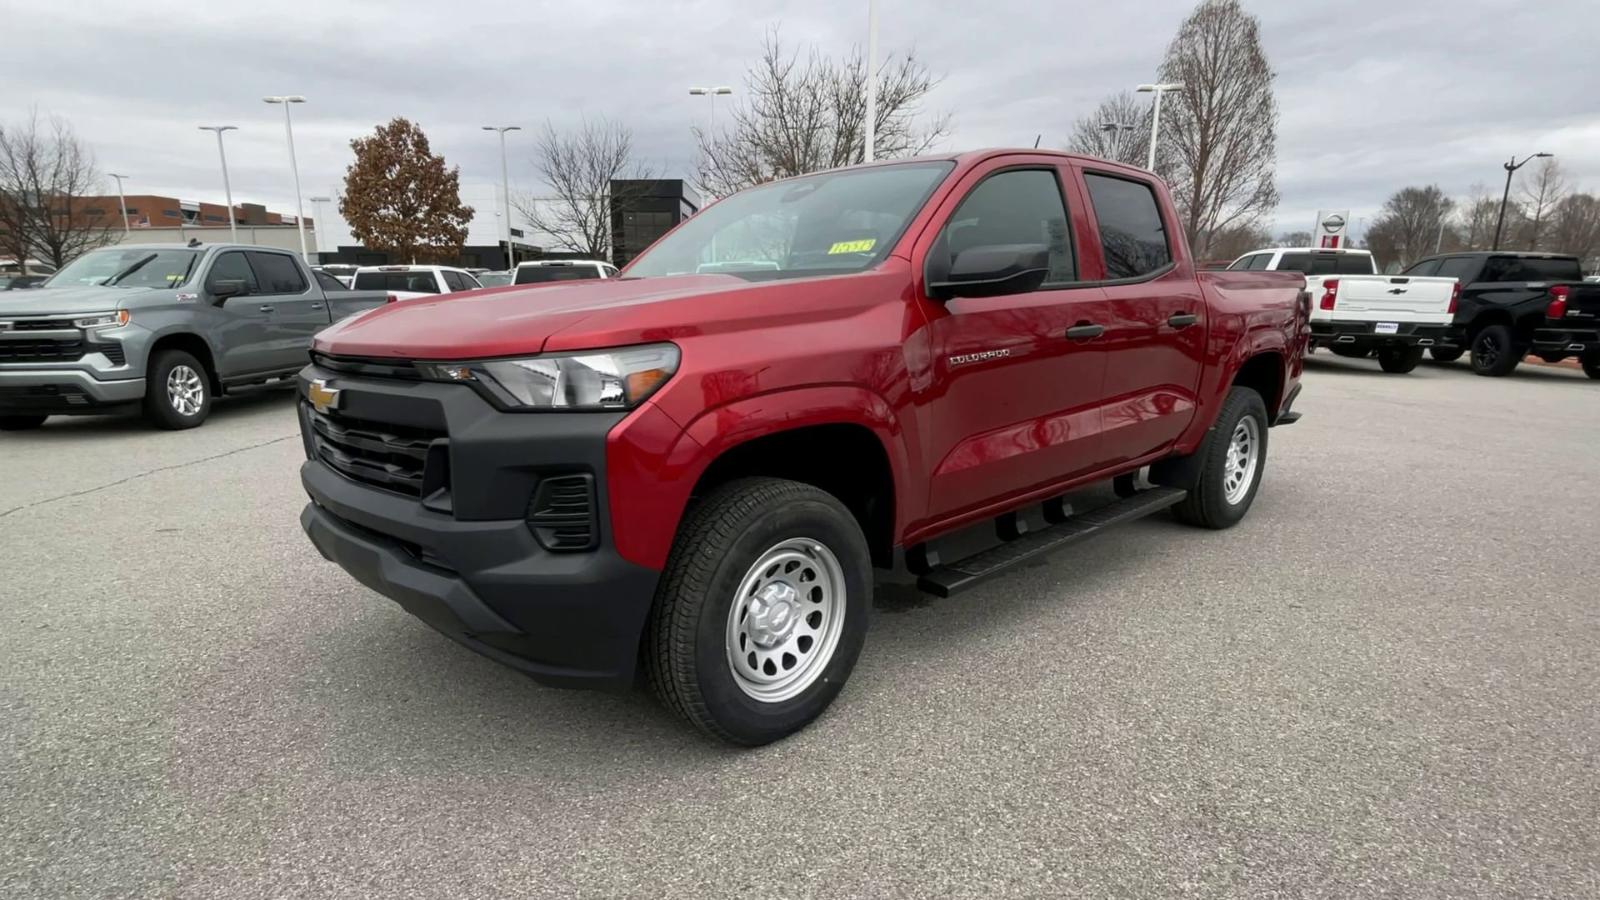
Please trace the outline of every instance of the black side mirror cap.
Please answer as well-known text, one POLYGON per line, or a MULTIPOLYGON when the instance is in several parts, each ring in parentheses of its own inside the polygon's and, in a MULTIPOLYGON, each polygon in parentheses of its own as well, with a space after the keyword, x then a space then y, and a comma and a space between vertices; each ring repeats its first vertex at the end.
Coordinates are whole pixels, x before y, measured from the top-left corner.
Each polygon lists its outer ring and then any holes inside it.
POLYGON ((208 291, 219 302, 232 297, 246 294, 246 283, 244 279, 218 279, 208 284, 208 291))
POLYGON ((1011 244, 972 247, 957 254, 940 280, 929 282, 928 290, 931 297, 942 300, 958 297, 987 297, 1031 292, 1043 284, 1050 271, 1048 246, 1041 244, 1011 244))

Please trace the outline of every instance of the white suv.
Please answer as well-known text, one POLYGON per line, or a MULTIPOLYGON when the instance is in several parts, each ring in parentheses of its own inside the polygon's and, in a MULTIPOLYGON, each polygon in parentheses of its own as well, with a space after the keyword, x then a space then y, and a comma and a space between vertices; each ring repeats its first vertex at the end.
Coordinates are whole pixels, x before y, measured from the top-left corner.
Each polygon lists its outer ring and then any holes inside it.
POLYGON ((429 265, 362 266, 355 271, 352 286, 353 290, 371 290, 386 291, 399 301, 435 295, 480 289, 482 285, 468 272, 459 268, 429 265))
POLYGON ((542 260, 518 263, 511 283, 516 285, 537 284, 562 281, 618 278, 619 270, 609 263, 591 260, 542 260))

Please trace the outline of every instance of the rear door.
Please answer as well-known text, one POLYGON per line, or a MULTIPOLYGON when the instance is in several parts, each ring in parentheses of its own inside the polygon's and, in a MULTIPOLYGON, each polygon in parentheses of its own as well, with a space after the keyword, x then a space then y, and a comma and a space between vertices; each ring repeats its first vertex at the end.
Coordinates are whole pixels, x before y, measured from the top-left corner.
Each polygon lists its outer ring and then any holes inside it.
POLYGON ((1104 348, 1108 356, 1104 390, 1104 430, 1103 463, 1109 465, 1153 454, 1174 442, 1194 417, 1209 313, 1191 264, 1178 259, 1169 238, 1177 229, 1171 210, 1163 210, 1152 182, 1124 174, 1099 171, 1087 166, 1079 170, 1096 230, 1101 260, 1086 262, 1085 270, 1097 263, 1108 303, 1104 348))
POLYGON ((330 323, 325 299, 321 291, 312 286, 303 268, 291 254, 260 250, 247 252, 261 287, 261 302, 272 307, 272 333, 265 368, 272 370, 295 368, 308 362, 307 354, 312 336, 330 323))
POLYGON ((275 324, 275 307, 260 296, 261 290, 255 271, 251 266, 244 251, 229 250, 219 253, 212 262, 205 283, 208 300, 217 303, 221 313, 210 337, 217 355, 218 375, 228 377, 271 369, 272 346, 275 324), (243 293, 218 301, 215 292, 217 283, 226 280, 242 280, 246 286, 243 293))

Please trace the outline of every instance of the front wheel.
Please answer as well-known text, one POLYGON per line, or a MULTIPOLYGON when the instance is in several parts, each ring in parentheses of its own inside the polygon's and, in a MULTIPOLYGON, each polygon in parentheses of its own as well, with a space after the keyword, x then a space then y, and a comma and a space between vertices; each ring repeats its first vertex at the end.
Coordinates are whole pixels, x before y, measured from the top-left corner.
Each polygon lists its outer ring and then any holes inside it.
POLYGON ((748 478, 723 484, 699 502, 681 526, 647 624, 644 665, 652 690, 667 705, 704 732, 732 743, 753 746, 773 742, 806 726, 829 706, 850 674, 864 642, 872 587, 870 553, 856 518, 834 497, 811 485, 771 478, 748 478))
POLYGON ((1473 339, 1471 349, 1471 365, 1475 374, 1492 377, 1497 377, 1510 374, 1520 362, 1522 354, 1516 350, 1513 335, 1509 325, 1493 324, 1482 328, 1473 339))
POLYGON ((37 429, 46 421, 47 415, 0 415, 0 431, 20 431, 37 429))
POLYGON ((176 430, 196 427, 203 423, 208 415, 211 401, 208 374, 204 366, 189 353, 178 350, 162 350, 154 355, 148 368, 144 404, 146 416, 157 428, 176 430))
POLYGON ((1452 362, 1460 358, 1464 352, 1463 348, 1454 346, 1446 347, 1435 346, 1429 349, 1429 354, 1433 360, 1440 362, 1452 362))
POLYGON ((1402 374, 1411 372, 1419 365, 1423 355, 1423 348, 1419 347, 1398 346, 1384 348, 1379 351, 1378 358, 1380 366, 1385 373, 1402 374))
POLYGON ((1591 379, 1600 380, 1600 355, 1584 357, 1581 361, 1582 368, 1585 374, 1591 379))

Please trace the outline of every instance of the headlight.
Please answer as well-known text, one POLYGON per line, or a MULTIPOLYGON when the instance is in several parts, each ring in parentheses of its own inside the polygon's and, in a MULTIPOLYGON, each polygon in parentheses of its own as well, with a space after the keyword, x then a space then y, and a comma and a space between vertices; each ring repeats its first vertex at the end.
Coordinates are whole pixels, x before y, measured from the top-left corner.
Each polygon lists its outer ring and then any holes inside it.
POLYGON ((451 381, 479 381, 489 387, 507 403, 531 409, 622 409, 634 407, 653 393, 676 372, 681 354, 674 344, 654 344, 608 350, 456 364, 435 364, 424 367, 429 377, 451 381))
POLYGON ((98 313, 73 319, 74 326, 81 329, 87 329, 109 327, 117 327, 127 325, 131 318, 129 311, 124 309, 105 313, 98 313))

